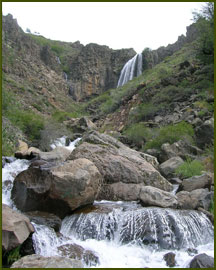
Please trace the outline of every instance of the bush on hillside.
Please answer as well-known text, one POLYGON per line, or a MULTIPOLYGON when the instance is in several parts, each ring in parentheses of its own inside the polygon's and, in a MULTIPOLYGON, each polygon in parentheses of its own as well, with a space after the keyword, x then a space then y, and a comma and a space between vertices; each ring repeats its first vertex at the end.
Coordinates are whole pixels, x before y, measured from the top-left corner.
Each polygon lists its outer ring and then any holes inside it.
POLYGON ((177 176, 184 179, 185 178, 189 178, 193 176, 200 175, 201 175, 203 170, 204 170, 204 166, 203 165, 200 161, 196 160, 187 159, 187 160, 176 169, 175 172, 177 176))

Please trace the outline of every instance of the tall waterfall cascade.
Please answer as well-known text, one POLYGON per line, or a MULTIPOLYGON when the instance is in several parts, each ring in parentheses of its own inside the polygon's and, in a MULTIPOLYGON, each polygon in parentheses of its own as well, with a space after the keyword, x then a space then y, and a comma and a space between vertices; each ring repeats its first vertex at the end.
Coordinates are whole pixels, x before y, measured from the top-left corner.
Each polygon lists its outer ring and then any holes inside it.
POLYGON ((126 63, 121 71, 121 73, 118 82, 117 87, 123 86, 125 84, 130 80, 134 79, 133 78, 138 76, 142 74, 142 54, 140 53, 141 54, 137 54, 131 59, 126 63))

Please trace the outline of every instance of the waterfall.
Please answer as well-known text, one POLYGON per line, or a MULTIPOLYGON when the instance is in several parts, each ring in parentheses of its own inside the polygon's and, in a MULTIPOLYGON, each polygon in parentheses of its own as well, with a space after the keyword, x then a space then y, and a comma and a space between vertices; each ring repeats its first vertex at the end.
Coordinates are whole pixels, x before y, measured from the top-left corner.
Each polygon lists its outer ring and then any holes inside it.
POLYGON ((62 224, 61 233, 66 236, 70 237, 71 235, 83 241, 90 239, 112 241, 120 245, 131 244, 138 246, 150 246, 156 250, 162 249, 185 249, 193 247, 194 248, 202 244, 206 244, 212 241, 214 232, 212 224, 204 214, 196 211, 188 210, 182 210, 164 209, 153 207, 144 208, 137 204, 135 208, 123 203, 117 206, 114 204, 114 209, 106 208, 105 206, 97 207, 96 210, 89 213, 74 214, 65 218, 62 224))
POLYGON ((118 81, 117 87, 119 87, 123 85, 128 82, 128 81, 133 79, 135 77, 141 75, 142 71, 142 54, 140 53, 141 54, 137 54, 131 59, 126 63, 121 71, 120 77, 118 81))
POLYGON ((68 76, 66 72, 63 72, 64 79, 67 81, 68 80, 68 76))

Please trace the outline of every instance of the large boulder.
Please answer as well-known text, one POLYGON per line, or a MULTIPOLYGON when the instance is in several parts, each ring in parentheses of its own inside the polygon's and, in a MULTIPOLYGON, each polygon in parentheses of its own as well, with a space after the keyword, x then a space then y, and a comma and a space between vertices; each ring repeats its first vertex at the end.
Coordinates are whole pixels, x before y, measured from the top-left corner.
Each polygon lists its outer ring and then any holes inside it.
POLYGON ((42 152, 38 153, 38 159, 41 160, 49 162, 62 162, 66 160, 67 159, 71 152, 70 150, 64 147, 59 146, 49 152, 42 152))
POLYGON ((2 206, 2 245, 4 250, 7 251, 11 250, 20 245, 28 238, 30 234, 34 232, 34 228, 32 224, 30 222, 29 218, 24 215, 13 210, 8 206, 4 204, 2 206))
POLYGON ((191 191, 197 189, 205 188, 209 188, 210 190, 212 179, 209 174, 205 173, 199 176, 193 176, 189 178, 183 180, 180 188, 185 191, 191 191))
POLYGON ((173 157, 169 159, 161 164, 160 165, 159 167, 161 174, 167 178, 171 178, 175 176, 175 170, 183 163, 184 163, 183 159, 177 156, 175 157, 173 157))
POLYGON ((178 200, 178 204, 179 208, 184 209, 197 209, 200 207, 206 209, 204 210, 208 210, 210 205, 210 203, 213 198, 213 193, 208 191, 208 189, 197 189, 190 192, 186 191, 181 191, 176 194, 178 200))
POLYGON ((93 203, 98 193, 102 178, 96 166, 90 161, 84 158, 80 158, 80 159, 68 161, 60 165, 48 169, 38 168, 30 168, 22 172, 15 178, 12 193, 12 197, 18 209, 25 211, 34 211, 38 210, 56 214, 60 217, 63 217, 72 211, 79 207, 93 203))
MULTIPOLYGON (((152 164, 157 166, 157 162, 156 158, 136 151, 131 149, 109 135, 101 134, 95 131, 86 134, 83 138, 82 143, 73 151, 69 157, 70 160, 72 160, 83 157, 92 161, 97 167, 104 179, 103 186, 100 191, 105 194, 107 190, 109 199, 113 199, 115 197, 116 200, 124 198, 128 201, 124 193, 126 189, 122 190, 116 185, 112 185, 115 183, 119 183, 119 185, 128 184, 153 186, 166 191, 170 191, 173 189, 171 184, 158 172, 152 164), (114 191, 118 189, 118 193, 114 191), (113 189, 114 193, 112 194, 113 189)), ((105 199, 100 193, 100 199, 105 199)), ((136 195, 132 195, 133 198, 136 195)))
POLYGON ((170 193, 159 189, 154 187, 149 186, 145 186, 141 188, 139 197, 140 197, 141 204, 144 206, 157 206, 165 208, 177 208, 178 203, 177 198, 176 196, 170 193))
POLYGON ((76 244, 66 244, 58 247, 58 252, 61 256, 79 260, 84 261, 86 265, 91 266, 95 266, 99 263, 99 259, 98 256, 95 255, 93 251, 89 250, 86 250, 82 247, 76 244))
POLYGON ((34 255, 30 255, 23 257, 14 263, 12 264, 11 268, 83 268, 83 265, 81 261, 76 260, 62 257, 58 256, 48 257, 44 257, 40 255, 32 254, 34 255))
POLYGON ((213 270, 214 266, 214 258, 204 253, 198 255, 193 258, 189 265, 189 268, 212 268, 213 270))

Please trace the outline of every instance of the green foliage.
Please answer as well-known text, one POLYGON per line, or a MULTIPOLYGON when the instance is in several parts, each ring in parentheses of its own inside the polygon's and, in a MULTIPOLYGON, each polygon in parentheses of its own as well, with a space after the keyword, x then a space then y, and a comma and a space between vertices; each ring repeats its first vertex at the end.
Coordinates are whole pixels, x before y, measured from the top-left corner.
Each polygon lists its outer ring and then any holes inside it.
POLYGON ((144 123, 140 122, 141 123, 134 124, 132 125, 123 132, 127 137, 137 145, 141 146, 140 147, 147 141, 151 139, 153 135, 153 130, 147 127, 146 127, 144 123))
POLYGON ((8 252, 7 257, 7 261, 8 265, 14 264, 13 263, 21 258, 20 251, 20 247, 22 246, 19 246, 15 248, 8 252))
POLYGON ((194 20, 196 23, 199 35, 198 40, 197 55, 200 60, 205 63, 213 63, 214 61, 214 2, 208 2, 202 9, 200 12, 194 12, 194 20))
POLYGON ((21 107, 19 103, 17 103, 13 95, 4 89, 2 89, 2 112, 4 116, 8 118, 11 122, 13 124, 21 129, 24 133, 31 141, 38 140, 40 137, 40 132, 43 128, 43 118, 38 115, 36 115, 30 111, 24 111, 21 107))
POLYGON ((162 127, 158 129, 158 128, 153 129, 153 133, 155 133, 155 138, 149 141, 145 144, 144 149, 145 150, 152 148, 160 149, 161 145, 165 143, 169 143, 171 144, 179 140, 184 138, 191 142, 193 142, 193 138, 194 132, 192 125, 189 124, 183 121, 175 125, 169 125, 162 127))
POLYGON ((198 175, 201 175, 203 170, 204 170, 204 166, 203 165, 200 161, 196 160, 187 159, 187 160, 176 169, 175 172, 177 175, 178 176, 182 178, 187 178, 198 175))
POLYGON ((212 199, 210 202, 209 211, 210 213, 214 214, 214 201, 212 199))
POLYGON ((6 128, 2 128, 2 155, 5 156, 12 156, 14 153, 16 149, 14 137, 12 133, 10 132, 8 132, 6 128))

